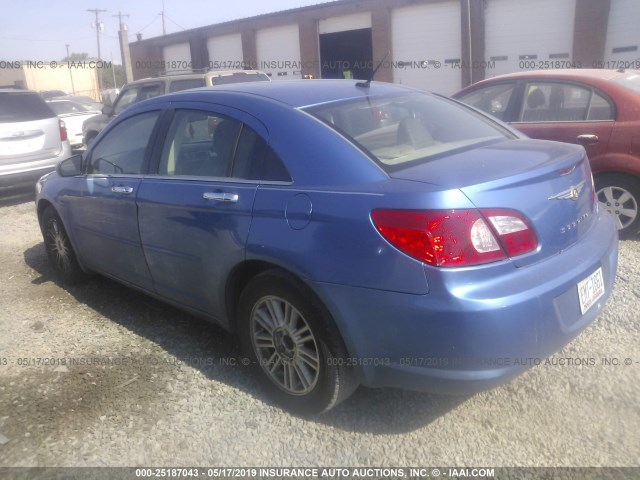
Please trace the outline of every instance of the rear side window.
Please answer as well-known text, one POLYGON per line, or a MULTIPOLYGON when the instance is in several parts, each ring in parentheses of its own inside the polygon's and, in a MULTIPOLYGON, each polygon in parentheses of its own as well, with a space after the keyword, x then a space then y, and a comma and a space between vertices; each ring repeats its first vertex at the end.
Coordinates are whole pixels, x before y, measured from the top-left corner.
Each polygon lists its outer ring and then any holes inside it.
POLYGON ((612 120, 614 115, 612 107, 608 100, 592 89, 572 84, 556 82, 531 82, 526 85, 524 102, 519 122, 572 122, 590 120, 612 120))
POLYGON ((0 123, 21 122, 31 121, 55 117, 56 115, 53 111, 38 94, 30 92, 4 92, 0 93, 0 123))
POLYGON ((169 92, 175 92, 195 88, 204 87, 205 83, 204 78, 200 79, 188 79, 176 80, 172 81, 169 87, 169 92))
POLYGON ((211 86, 236 83, 254 82, 257 81, 270 81, 269 77, 265 74, 261 73, 256 73, 234 72, 235 73, 224 75, 216 76, 211 78, 211 86))

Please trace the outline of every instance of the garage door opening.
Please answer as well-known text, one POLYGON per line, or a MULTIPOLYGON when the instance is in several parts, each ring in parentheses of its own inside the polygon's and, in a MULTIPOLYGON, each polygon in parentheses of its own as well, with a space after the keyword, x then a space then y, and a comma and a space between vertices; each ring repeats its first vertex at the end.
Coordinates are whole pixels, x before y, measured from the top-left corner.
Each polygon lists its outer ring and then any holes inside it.
POLYGON ((360 29, 323 34, 319 35, 320 40, 321 78, 343 78, 368 79, 373 71, 372 34, 371 28, 360 29))

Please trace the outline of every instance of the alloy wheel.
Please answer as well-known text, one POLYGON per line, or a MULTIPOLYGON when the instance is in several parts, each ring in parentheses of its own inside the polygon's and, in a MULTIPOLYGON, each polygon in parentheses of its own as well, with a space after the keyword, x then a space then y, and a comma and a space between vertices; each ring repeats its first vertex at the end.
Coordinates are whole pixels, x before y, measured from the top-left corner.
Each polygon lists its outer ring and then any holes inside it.
POLYGON ((601 208, 613 214, 616 219, 616 223, 618 230, 622 230, 632 224, 638 215, 638 205, 634 196, 627 190, 623 188, 615 186, 608 186, 601 189, 597 192, 598 200, 601 208))
POLYGON ((251 338, 256 355, 260 365, 271 381, 276 384, 279 388, 292 395, 305 395, 311 392, 318 382, 320 374, 320 356, 318 343, 309 325, 303 316, 292 304, 281 298, 274 296, 262 297, 255 305, 251 315, 251 338))

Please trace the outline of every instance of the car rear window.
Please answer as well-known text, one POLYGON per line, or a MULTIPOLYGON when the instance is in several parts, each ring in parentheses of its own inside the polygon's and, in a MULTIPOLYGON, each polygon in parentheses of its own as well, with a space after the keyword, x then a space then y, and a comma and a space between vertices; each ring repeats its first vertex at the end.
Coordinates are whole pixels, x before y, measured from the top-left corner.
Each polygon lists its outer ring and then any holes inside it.
POLYGON ((59 115, 63 114, 76 113, 85 113, 89 110, 84 106, 75 102, 67 101, 54 101, 48 103, 55 113, 59 115))
POLYGON ((30 92, 0 92, 0 123, 21 122, 37 120, 55 117, 56 115, 53 111, 38 94, 30 92))
POLYGON ((510 132, 488 118, 457 103, 437 96, 417 93, 392 97, 370 97, 309 107, 304 110, 315 116, 342 134, 365 151, 387 171, 391 171, 406 167, 410 163, 425 161, 461 150, 513 137, 510 132))

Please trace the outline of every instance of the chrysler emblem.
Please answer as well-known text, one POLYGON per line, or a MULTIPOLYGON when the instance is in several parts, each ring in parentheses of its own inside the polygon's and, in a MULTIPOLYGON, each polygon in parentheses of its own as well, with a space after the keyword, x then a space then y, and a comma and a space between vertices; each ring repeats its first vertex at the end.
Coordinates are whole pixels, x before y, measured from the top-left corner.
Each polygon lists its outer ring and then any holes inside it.
POLYGON ((570 200, 577 201, 581 192, 585 184, 584 180, 575 186, 572 186, 568 189, 559 193, 560 194, 554 195, 549 197, 548 200, 570 200))

